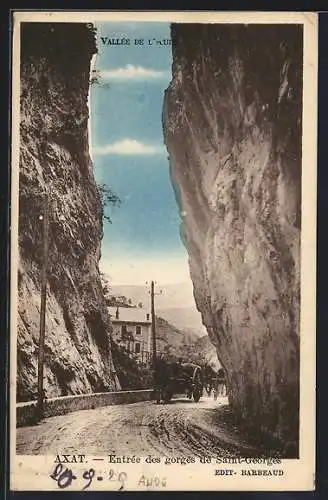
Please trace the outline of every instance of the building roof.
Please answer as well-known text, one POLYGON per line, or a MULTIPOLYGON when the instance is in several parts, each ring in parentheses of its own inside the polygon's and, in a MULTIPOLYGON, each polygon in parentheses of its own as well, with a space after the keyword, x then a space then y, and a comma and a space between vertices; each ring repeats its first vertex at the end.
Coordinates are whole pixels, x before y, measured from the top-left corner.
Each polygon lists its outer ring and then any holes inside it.
POLYGON ((130 307, 132 308, 126 307, 107 307, 113 323, 117 322, 145 324, 151 324, 150 315, 148 311, 142 308, 130 307), (117 309, 119 314, 119 318, 116 318, 117 309), (148 318, 150 319, 147 319, 147 314, 149 315, 148 318))

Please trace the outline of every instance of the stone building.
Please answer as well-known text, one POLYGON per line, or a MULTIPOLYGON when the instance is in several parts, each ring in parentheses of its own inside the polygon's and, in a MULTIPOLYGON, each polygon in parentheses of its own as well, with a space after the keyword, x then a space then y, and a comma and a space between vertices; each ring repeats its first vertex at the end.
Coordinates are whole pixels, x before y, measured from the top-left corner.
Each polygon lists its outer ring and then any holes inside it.
POLYGON ((143 308, 131 307, 120 307, 109 307, 108 309, 113 327, 112 338, 118 345, 122 347, 132 356, 142 363, 150 362, 152 345, 151 340, 151 317, 149 312, 143 308))

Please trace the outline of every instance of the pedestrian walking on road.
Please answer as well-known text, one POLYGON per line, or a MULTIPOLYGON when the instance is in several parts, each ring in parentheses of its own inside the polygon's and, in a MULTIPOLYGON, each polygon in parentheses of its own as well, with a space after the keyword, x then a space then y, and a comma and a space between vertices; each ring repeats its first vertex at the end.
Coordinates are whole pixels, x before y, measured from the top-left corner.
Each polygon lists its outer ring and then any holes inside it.
POLYGON ((213 392, 214 400, 217 400, 218 396, 222 397, 226 396, 226 382, 225 373, 223 368, 220 368, 213 382, 213 387, 214 385, 213 392))

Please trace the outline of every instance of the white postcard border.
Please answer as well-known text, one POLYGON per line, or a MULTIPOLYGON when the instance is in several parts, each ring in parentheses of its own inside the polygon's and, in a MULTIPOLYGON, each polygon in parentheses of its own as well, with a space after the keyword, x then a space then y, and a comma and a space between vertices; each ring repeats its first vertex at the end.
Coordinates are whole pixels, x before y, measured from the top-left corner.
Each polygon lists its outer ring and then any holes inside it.
MULTIPOLYGON (((19 118, 20 72, 19 64, 20 44, 20 22, 95 22, 104 21, 120 22, 137 21, 224 23, 280 23, 301 23, 304 27, 303 125, 302 168, 302 223, 301 246, 301 364, 300 421, 300 460, 283 460, 280 468, 284 469, 284 477, 243 477, 238 474, 239 466, 230 466, 236 469, 237 475, 219 479, 214 473, 215 465, 196 464, 182 465, 125 465, 129 478, 128 490, 174 490, 255 491, 314 490, 315 466, 315 363, 316 359, 315 344, 316 310, 316 193, 317 145, 317 13, 272 12, 118 12, 114 11, 56 12, 28 12, 18 11, 14 13, 12 112, 12 154, 11 233, 11 298, 10 387, 11 393, 10 404, 11 490, 57 490, 55 483, 48 477, 53 468, 55 456, 30 456, 16 455, 16 428, 17 302, 18 224, 19 133, 19 118), (139 474, 144 474, 168 478, 166 487, 142 487, 138 482, 139 474)), ((108 484, 94 482, 91 490, 110 491, 108 484)), ((72 485, 68 490, 79 490, 79 486, 72 485)))

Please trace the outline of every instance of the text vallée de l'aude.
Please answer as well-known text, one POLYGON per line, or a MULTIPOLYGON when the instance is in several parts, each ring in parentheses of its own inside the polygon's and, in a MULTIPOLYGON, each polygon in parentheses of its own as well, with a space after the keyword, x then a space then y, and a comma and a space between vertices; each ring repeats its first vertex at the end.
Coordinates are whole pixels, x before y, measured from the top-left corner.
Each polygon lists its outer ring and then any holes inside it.
POLYGON ((129 46, 143 46, 164 47, 172 45, 171 39, 167 38, 158 39, 153 37, 154 38, 136 38, 132 39, 123 37, 124 38, 113 38, 101 36, 100 39, 102 45, 111 47, 112 46, 116 46, 114 47, 120 46, 124 47, 129 46))

